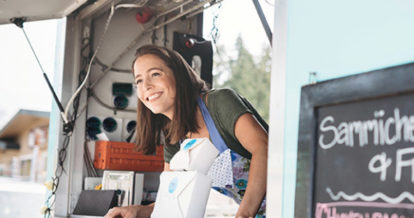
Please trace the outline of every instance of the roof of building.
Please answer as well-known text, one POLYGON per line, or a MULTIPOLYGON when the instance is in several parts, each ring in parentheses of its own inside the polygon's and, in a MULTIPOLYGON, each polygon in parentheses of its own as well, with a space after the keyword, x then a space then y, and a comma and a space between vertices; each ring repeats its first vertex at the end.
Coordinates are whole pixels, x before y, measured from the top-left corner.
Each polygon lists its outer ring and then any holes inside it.
POLYGON ((10 138, 18 135, 27 125, 27 123, 30 123, 38 121, 40 119, 48 119, 49 117, 49 112, 30 110, 24 109, 20 109, 19 111, 14 114, 0 130, 0 139, 3 138, 10 138))

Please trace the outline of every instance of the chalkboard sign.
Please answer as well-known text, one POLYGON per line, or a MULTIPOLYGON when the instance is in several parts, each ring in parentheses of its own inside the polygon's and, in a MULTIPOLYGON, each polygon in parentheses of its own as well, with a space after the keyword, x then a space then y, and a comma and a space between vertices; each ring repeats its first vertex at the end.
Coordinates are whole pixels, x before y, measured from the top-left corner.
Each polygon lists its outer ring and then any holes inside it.
POLYGON ((298 153, 296 193, 295 200, 295 217, 336 218, 348 217, 357 218, 414 218, 414 64, 408 64, 323 82, 318 84, 302 87, 298 153))

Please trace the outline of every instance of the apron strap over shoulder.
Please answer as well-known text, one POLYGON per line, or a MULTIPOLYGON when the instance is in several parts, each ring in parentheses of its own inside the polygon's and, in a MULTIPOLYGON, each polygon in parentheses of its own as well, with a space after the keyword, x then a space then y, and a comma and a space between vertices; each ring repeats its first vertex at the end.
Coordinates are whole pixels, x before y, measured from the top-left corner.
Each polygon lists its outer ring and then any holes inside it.
POLYGON ((226 144, 218 131, 210 114, 206 106, 200 97, 197 98, 197 99, 199 107, 203 116, 203 118, 207 127, 210 137, 214 145, 219 151, 221 153, 228 149, 227 145, 226 144))

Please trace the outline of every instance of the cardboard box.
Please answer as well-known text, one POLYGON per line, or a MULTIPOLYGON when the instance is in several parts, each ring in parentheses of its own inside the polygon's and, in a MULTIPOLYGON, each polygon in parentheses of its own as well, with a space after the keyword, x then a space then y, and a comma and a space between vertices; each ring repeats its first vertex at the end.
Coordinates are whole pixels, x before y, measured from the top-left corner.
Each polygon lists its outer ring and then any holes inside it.
POLYGON ((154 209, 151 218, 200 218, 204 217, 205 210, 211 187, 211 178, 201 173, 194 171, 166 171, 160 174, 160 185, 157 196, 154 209))

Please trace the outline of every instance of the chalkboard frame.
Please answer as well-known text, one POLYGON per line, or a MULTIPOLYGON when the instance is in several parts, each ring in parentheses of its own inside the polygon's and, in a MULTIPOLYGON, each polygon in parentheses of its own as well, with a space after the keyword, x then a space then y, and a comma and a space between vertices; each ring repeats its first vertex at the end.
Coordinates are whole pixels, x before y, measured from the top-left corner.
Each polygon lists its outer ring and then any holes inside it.
POLYGON ((315 171, 317 122, 318 118, 317 111, 319 107, 367 100, 390 96, 399 95, 406 93, 414 92, 414 63, 405 64, 340 78, 329 80, 314 84, 307 85, 302 87, 301 94, 298 141, 296 181, 294 218, 309 218, 313 217, 314 175, 315 171))

